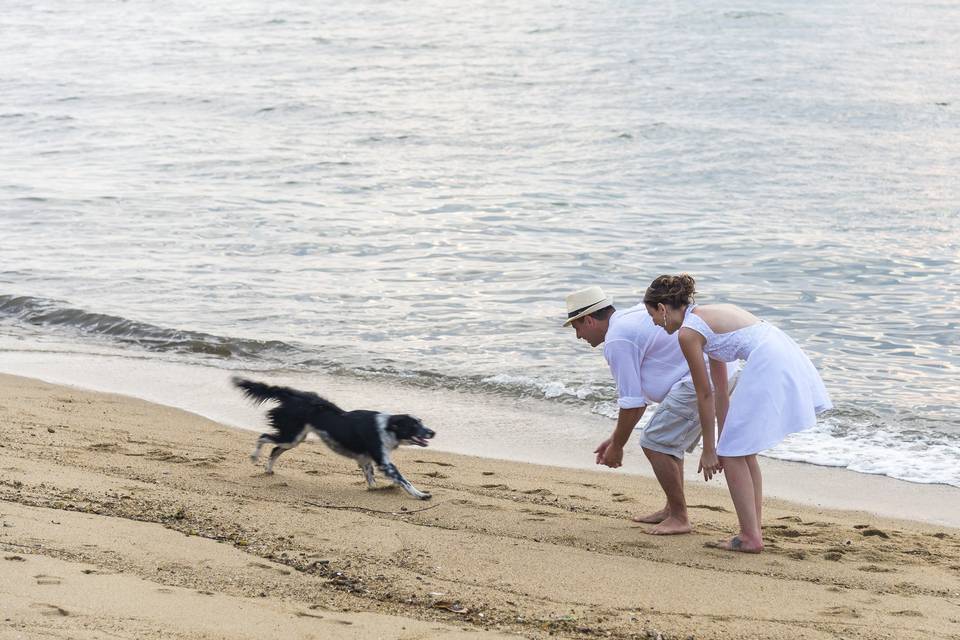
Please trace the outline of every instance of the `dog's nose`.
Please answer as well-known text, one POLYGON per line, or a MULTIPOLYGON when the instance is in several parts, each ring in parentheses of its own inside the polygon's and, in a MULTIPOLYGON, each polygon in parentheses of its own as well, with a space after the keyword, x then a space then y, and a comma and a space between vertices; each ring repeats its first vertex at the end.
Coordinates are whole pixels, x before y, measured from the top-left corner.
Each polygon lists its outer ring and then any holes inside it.
POLYGON ((425 437, 428 438, 432 438, 436 435, 434 431, 429 429, 425 429, 425 437))

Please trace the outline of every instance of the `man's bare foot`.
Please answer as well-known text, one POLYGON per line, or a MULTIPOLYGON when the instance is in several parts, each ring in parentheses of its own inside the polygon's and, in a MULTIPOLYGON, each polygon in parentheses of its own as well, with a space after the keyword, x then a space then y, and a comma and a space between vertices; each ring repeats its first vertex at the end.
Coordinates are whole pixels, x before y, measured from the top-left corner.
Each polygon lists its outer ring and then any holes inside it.
POLYGON ((688 533, 693 529, 687 519, 682 519, 674 517, 668 517, 660 523, 648 530, 647 533, 653 535, 676 535, 688 533))
POLYGON ((633 517, 632 521, 637 523, 658 524, 667 519, 669 515, 668 509, 666 507, 651 514, 633 517))
POLYGON ((708 545, 720 549, 744 553, 752 553, 757 554, 761 553, 763 549, 763 545, 762 541, 758 543, 752 543, 745 540, 740 536, 736 536, 728 541, 708 545))

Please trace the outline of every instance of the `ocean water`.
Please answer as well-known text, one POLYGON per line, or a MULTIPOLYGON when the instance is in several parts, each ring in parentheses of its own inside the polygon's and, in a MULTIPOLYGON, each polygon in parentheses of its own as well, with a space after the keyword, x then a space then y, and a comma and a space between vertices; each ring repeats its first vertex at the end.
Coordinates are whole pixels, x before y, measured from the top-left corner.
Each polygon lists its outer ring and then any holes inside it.
POLYGON ((616 394, 601 356, 561 327, 566 292, 599 283, 623 306, 635 304, 653 276, 686 271, 697 277, 702 302, 734 301, 781 327, 802 345, 821 372, 836 405, 814 430, 791 437, 768 455, 928 483, 960 484, 960 65, 960 6, 937 2, 764 4, 762 12, 726 2, 326 2, 311 6, 290 2, 169 3, 85 1, 39 3, 9 0, 0 25, 0 358, 18 351, 113 352, 233 370, 330 374, 424 387, 476 390, 497 397, 537 396, 613 417, 616 394))

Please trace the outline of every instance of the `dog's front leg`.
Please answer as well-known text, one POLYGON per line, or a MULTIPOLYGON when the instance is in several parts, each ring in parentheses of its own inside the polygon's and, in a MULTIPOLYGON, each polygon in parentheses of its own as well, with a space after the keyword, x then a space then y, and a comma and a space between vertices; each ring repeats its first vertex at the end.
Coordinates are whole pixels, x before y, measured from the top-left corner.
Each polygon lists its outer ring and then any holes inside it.
POLYGON ((358 460, 358 464, 363 472, 369 488, 373 488, 376 483, 374 475, 374 469, 373 462, 368 459, 358 460))
POLYGON ((385 476, 405 490, 409 494, 414 497, 421 500, 428 500, 432 497, 430 493, 422 492, 417 489, 401 475, 398 469, 390 461, 386 461, 378 467, 385 476))

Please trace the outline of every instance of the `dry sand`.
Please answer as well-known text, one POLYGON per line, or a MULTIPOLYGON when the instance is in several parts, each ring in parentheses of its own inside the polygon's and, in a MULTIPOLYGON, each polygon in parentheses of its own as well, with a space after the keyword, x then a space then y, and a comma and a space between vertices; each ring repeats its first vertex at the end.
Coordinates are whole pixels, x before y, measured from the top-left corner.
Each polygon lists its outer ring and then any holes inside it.
POLYGON ((310 441, 281 458, 273 477, 247 460, 255 436, 185 412, 121 396, 87 392, 11 376, 0 376, 0 638, 260 638, 271 635, 296 638, 595 638, 960 638, 960 530, 919 522, 897 521, 770 500, 764 507, 766 553, 749 557, 703 546, 731 535, 736 523, 724 488, 690 484, 687 491, 696 532, 679 537, 649 537, 628 516, 661 507, 660 491, 652 480, 629 475, 547 467, 411 449, 396 452, 398 467, 419 487, 433 492, 434 500, 422 503, 391 487, 369 492, 355 464, 310 441))

